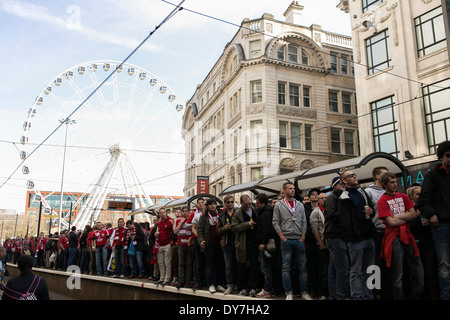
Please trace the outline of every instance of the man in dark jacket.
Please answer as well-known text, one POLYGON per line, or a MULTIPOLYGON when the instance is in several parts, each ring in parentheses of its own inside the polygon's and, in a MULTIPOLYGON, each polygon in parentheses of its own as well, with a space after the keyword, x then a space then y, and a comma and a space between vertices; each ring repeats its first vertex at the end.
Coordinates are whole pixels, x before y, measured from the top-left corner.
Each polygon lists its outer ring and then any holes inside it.
POLYGON ((269 200, 267 195, 263 193, 259 193, 256 197, 255 204, 258 210, 259 218, 259 222, 256 226, 257 230, 257 241, 259 245, 259 258, 261 271, 264 275, 264 285, 262 290, 254 296, 259 297, 267 298, 272 296, 273 290, 276 287, 280 293, 281 291, 281 271, 279 267, 281 264, 281 257, 279 252, 276 248, 280 248, 280 240, 275 230, 272 225, 273 213, 273 207, 269 204, 269 200), (274 248, 270 248, 271 245, 276 247, 274 248))
POLYGON ((428 175, 425 177, 418 202, 418 207, 422 215, 429 220, 432 230, 432 235, 438 261, 438 273, 441 292, 441 299, 450 300, 450 218, 450 141, 445 141, 440 143, 437 149, 437 157, 441 163, 432 168, 428 175))
POLYGON ((341 174, 340 179, 346 187, 339 198, 338 204, 339 218, 343 234, 343 238, 347 243, 350 261, 350 292, 352 300, 373 300, 373 294, 367 285, 367 279, 368 277, 367 268, 375 263, 375 246, 373 238, 375 228, 372 219, 374 213, 372 204, 368 196, 363 189, 358 188, 358 182, 355 172, 347 171, 341 174))
POLYGON ((338 177, 333 178, 331 186, 333 190, 327 198, 324 205, 324 213, 325 225, 324 236, 326 245, 330 252, 330 260, 328 270, 329 298, 331 300, 345 300, 350 298, 349 289, 349 261, 347 245, 342 236, 342 229, 339 224, 339 213, 337 207, 338 200, 345 187, 338 177))
POLYGON ((237 209, 232 218, 231 229, 235 234, 235 243, 238 277, 239 295, 250 296, 257 294, 256 289, 258 277, 258 246, 256 238, 256 234, 257 234, 255 225, 258 223, 258 214, 256 210, 252 205, 252 200, 248 195, 244 194, 240 197, 241 206, 237 209))

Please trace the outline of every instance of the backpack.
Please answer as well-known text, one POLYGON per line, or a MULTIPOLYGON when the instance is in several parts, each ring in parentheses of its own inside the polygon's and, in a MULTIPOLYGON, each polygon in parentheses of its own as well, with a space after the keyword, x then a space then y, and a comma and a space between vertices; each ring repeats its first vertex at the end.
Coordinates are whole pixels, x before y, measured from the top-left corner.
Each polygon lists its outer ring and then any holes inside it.
POLYGON ((5 286, 3 294, 5 294, 9 297, 15 300, 37 300, 37 296, 36 298, 35 293, 39 285, 41 278, 36 276, 35 276, 31 284, 26 293, 21 293, 13 290, 5 286))

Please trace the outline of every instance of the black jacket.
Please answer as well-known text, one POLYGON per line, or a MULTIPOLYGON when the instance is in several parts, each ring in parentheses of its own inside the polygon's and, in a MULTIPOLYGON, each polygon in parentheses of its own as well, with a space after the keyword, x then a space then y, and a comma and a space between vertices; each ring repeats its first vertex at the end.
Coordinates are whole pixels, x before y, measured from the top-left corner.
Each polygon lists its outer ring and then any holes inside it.
POLYGON ((445 169, 442 168, 440 163, 433 167, 424 180, 418 202, 418 207, 421 213, 425 218, 429 219, 436 214, 440 222, 450 222, 450 174, 446 173, 445 169))
MULTIPOLYGON (((375 228, 372 219, 365 219, 365 217, 361 217, 362 213, 357 212, 357 208, 350 197, 347 190, 341 193, 338 203, 339 219, 339 223, 342 229, 342 236, 345 241, 352 242, 358 242, 363 240, 372 238, 374 236, 375 228)), ((373 211, 373 206, 371 202, 369 197, 365 193, 363 189, 359 189, 365 194, 367 200, 366 204, 370 206, 373 211)))
POLYGON ((327 198, 324 205, 324 213, 325 223, 324 238, 342 238, 342 228, 339 223, 339 214, 337 206, 339 198, 343 191, 336 189, 334 189, 327 198))
POLYGON ((310 203, 309 202, 304 204, 306 218, 307 224, 307 231, 305 237, 305 244, 313 244, 315 245, 317 241, 316 240, 312 231, 312 230, 310 222, 310 218, 311 214, 314 209, 312 208, 310 203))
POLYGON ((272 224, 273 212, 273 207, 267 204, 263 209, 259 211, 259 222, 256 226, 257 228, 257 240, 258 244, 266 245, 269 239, 274 239, 278 238, 278 236, 274 229, 272 224))

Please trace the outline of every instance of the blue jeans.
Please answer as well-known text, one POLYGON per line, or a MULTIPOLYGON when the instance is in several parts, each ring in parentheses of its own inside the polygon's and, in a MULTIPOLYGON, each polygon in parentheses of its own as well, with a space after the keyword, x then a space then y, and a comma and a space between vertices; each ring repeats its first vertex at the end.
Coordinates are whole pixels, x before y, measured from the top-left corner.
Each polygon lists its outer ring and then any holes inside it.
POLYGON ((235 249, 234 245, 226 245, 225 249, 223 252, 225 264, 225 274, 227 285, 232 285, 234 281, 234 273, 233 271, 236 264, 235 249))
POLYGON ((126 269, 125 251, 123 245, 116 245, 114 250, 115 254, 115 261, 116 265, 115 274, 118 275, 125 275, 126 269))
POLYGON ((144 275, 143 253, 143 251, 141 251, 135 250, 135 255, 128 255, 130 265, 131 273, 132 276, 136 276, 139 271, 139 275, 142 276, 144 275))
POLYGON ((308 293, 308 288, 307 284, 308 280, 308 277, 306 265, 306 253, 304 245, 299 239, 286 239, 286 241, 281 243, 282 267, 282 281, 284 289, 286 294, 291 294, 293 293, 291 277, 290 272, 291 272, 292 258, 296 259, 296 262, 299 274, 299 285, 301 293, 308 293))
POLYGON ((95 254, 96 258, 96 270, 98 275, 103 275, 107 274, 108 259, 108 255, 106 247, 97 247, 96 250, 95 254))
POLYGON ((375 263, 375 247, 373 239, 369 239, 356 242, 347 242, 347 246, 349 251, 350 263, 350 288, 351 298, 354 300, 373 300, 373 294, 367 285, 367 280, 369 276, 367 272, 367 268, 375 263))
POLYGON ((78 252, 77 248, 68 248, 69 254, 68 262, 67 266, 74 265, 76 265, 77 259, 77 252, 78 252))
POLYGON ((344 300, 350 298, 349 273, 350 268, 349 265, 349 258, 347 245, 345 241, 339 238, 326 238, 326 245, 330 252, 330 257, 328 269, 328 275, 329 297, 330 300, 344 300))
POLYGON ((392 246, 392 261, 391 265, 392 271, 392 276, 393 298, 396 300, 405 300, 405 296, 403 290, 403 264, 406 263, 411 275, 411 284, 412 298, 415 300, 420 300, 423 298, 424 282, 424 272, 420 257, 416 257, 415 258, 411 242, 406 245, 401 242, 397 236, 393 241, 392 246))
POLYGON ((441 294, 441 299, 446 300, 450 300, 450 233, 450 222, 440 222, 439 227, 432 227, 432 235, 435 247, 437 257, 438 269, 438 277, 440 286, 441 294))

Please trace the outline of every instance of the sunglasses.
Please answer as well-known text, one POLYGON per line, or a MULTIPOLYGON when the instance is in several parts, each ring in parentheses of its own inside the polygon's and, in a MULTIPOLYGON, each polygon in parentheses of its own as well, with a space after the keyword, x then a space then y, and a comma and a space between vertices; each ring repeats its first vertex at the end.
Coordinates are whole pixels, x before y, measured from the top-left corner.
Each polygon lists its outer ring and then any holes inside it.
POLYGON ((345 179, 348 178, 352 178, 356 177, 356 174, 352 173, 354 174, 350 174, 345 177, 345 179))
POLYGON ((443 155, 445 156, 443 157, 450 158, 450 153, 447 153, 443 155))
POLYGON ((226 203, 231 204, 229 203, 234 203, 234 201, 227 201, 226 203))

